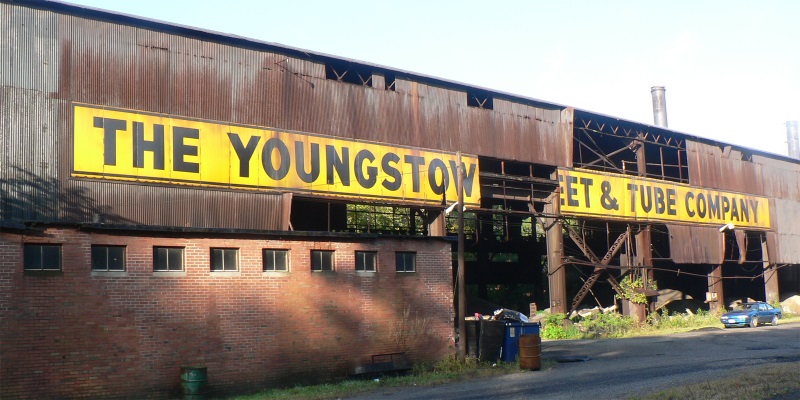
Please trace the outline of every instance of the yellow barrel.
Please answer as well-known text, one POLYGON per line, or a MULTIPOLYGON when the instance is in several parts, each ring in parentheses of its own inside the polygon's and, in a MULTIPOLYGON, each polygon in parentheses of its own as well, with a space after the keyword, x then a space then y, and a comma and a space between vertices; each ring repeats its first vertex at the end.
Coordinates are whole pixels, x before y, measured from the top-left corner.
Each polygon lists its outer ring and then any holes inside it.
POLYGON ((535 370, 539 370, 541 367, 541 337, 537 334, 524 334, 519 337, 520 354, 519 365, 520 369, 535 370))

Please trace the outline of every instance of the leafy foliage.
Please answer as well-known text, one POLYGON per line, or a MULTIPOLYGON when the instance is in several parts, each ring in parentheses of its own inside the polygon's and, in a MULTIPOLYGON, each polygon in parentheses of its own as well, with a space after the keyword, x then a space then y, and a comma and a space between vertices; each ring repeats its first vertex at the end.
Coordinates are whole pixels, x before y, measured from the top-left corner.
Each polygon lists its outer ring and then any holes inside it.
MULTIPOLYGON (((623 295, 615 294, 615 298, 625 299, 637 304, 647 304, 647 296, 640 290, 644 288, 643 280, 641 276, 634 278, 627 274, 619 283, 620 286, 623 292, 623 295)), ((649 289, 658 290, 656 281, 649 281, 648 283, 649 289)))
POLYGON ((555 313, 547 316, 543 322, 544 324, 541 333, 541 337, 548 339, 563 339, 575 337, 581 333, 568 322, 566 323, 567 327, 565 327, 565 320, 568 321, 565 313, 555 313))
POLYGON ((605 313, 592 314, 584 318, 579 325, 579 329, 586 337, 616 337, 621 336, 629 332, 635 324, 634 320, 629 316, 624 316, 615 312, 605 313))

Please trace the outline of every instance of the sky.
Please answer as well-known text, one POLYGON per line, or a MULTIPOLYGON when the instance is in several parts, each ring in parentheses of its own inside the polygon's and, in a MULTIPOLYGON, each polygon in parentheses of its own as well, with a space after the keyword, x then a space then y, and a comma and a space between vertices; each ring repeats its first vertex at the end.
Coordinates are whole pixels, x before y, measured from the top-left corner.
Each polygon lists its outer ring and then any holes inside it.
POLYGON ((201 1, 179 0, 69 0, 72 3, 221 32, 371 63, 500 91, 653 125, 651 86, 665 86, 669 128, 684 133, 779 154, 787 155, 785 121, 800 120, 800 0, 748 1, 729 0, 614 1, 574 1, 370 0, 252 0, 201 1))

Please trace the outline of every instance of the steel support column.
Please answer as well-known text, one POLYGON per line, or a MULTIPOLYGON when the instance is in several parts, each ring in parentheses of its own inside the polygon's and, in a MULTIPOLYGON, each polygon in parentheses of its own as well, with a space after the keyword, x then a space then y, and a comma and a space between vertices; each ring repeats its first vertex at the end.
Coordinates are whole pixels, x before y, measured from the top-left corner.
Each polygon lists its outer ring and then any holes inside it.
MULTIPOLYGON (((650 225, 648 225, 635 236, 636 248, 636 264, 643 268, 643 288, 648 289, 650 286, 650 282, 654 281, 654 276, 652 260, 651 229, 650 225)), ((635 308, 636 313, 635 317, 640 321, 645 321, 647 308, 645 307, 635 308)), ((651 312, 655 311, 655 301, 648 304, 651 312)))
POLYGON ((555 192, 551 195, 550 200, 545 206, 545 213, 549 217, 543 217, 542 222, 544 226, 546 234, 548 265, 548 273, 549 293, 551 313, 566 313, 565 309, 567 301, 566 296, 566 274, 564 264, 563 226, 561 221, 558 217, 560 214, 560 189, 556 188, 555 192))
POLYGON ((446 236, 446 218, 445 213, 437 210, 430 212, 430 219, 425 221, 428 223, 428 235, 432 237, 439 237, 446 236))
POLYGON ((708 290, 711 294, 710 298, 706 299, 709 303, 710 312, 715 313, 725 308, 723 287, 722 274, 722 265, 711 266, 711 270, 708 276, 708 290))
POLYGON ((766 237, 762 237, 761 243, 764 274, 765 290, 765 295, 766 301, 771 303, 780 299, 778 275, 775 265, 770 263, 770 256, 768 253, 766 237))

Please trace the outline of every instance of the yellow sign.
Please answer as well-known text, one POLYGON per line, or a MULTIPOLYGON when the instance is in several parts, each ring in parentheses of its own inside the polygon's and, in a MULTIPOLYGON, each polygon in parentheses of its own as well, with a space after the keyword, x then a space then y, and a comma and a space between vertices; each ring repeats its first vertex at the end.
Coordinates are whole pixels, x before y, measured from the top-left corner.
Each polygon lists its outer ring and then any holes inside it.
MULTIPOLYGON (((227 188, 278 189, 360 198, 386 199, 439 204, 457 200, 457 158, 455 154, 266 128, 236 125, 81 105, 74 105, 74 151, 73 176, 117 180, 155 182, 183 185, 218 186, 227 188)), ((477 156, 461 156, 464 175, 465 203, 475 205, 481 202, 477 156)))
POLYGON ((621 175, 603 174, 578 170, 558 169, 558 176, 561 194, 561 213, 569 215, 581 215, 651 221, 671 221, 723 225, 732 222, 735 226, 770 229, 769 200, 764 197, 727 192, 649 179, 621 175))

